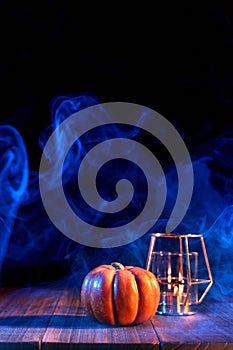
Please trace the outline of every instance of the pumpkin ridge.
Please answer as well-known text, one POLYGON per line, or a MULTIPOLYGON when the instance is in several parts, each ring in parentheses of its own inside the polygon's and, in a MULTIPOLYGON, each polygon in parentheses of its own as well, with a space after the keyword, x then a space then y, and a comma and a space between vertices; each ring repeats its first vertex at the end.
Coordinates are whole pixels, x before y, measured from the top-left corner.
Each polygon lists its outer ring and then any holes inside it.
POLYGON ((126 325, 133 324, 135 318, 138 311, 138 289, 136 281, 134 275, 130 273, 126 270, 122 271, 117 271, 116 274, 117 282, 115 285, 115 293, 116 310, 117 314, 116 315, 117 319, 116 320, 117 324, 126 325))
POLYGON ((129 269, 129 272, 132 274, 135 281, 135 283, 137 288, 138 296, 137 311, 137 312, 133 321, 132 324, 134 324, 138 316, 140 307, 140 292, 138 284, 137 276, 133 273, 133 269, 134 267, 131 269, 129 269))
POLYGON ((138 298, 137 303, 137 312, 133 321, 132 324, 134 324, 136 319, 137 319, 138 313, 139 313, 140 303, 140 295, 138 285, 137 279, 135 275, 134 276, 133 272, 130 271, 131 275, 132 274, 135 281, 135 283, 137 290, 138 297, 137 300, 138 298))
POLYGON ((113 312, 114 324, 116 324, 117 320, 117 315, 115 302, 114 293, 115 283, 116 273, 115 273, 113 278, 112 285, 112 298, 113 312))
POLYGON ((154 315, 158 306, 160 297, 160 290, 158 282, 154 275, 150 272, 140 267, 124 266, 119 263, 113 263, 114 266, 110 265, 100 265, 87 274, 82 284, 81 295, 82 304, 90 317, 98 322, 114 325, 126 326, 139 324, 148 320, 154 315))

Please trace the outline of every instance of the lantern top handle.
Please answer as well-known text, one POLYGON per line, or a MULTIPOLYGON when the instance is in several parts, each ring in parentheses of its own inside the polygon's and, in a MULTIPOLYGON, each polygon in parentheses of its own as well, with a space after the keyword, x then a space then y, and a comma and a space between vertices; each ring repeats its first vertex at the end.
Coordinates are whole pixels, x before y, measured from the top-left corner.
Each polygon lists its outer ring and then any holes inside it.
POLYGON ((189 233, 187 234, 171 233, 163 233, 157 232, 159 233, 152 233, 152 236, 156 237, 173 238, 199 238, 203 237, 202 234, 193 234, 189 233))

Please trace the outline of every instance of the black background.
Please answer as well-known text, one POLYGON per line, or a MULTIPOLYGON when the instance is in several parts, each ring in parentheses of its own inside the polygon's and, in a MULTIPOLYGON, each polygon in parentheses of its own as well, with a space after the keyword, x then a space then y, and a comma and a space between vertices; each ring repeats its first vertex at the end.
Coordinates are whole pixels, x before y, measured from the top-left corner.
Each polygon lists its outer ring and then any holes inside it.
POLYGON ((102 102, 126 101, 141 104, 156 110, 173 123, 191 151, 202 147, 207 141, 222 136, 232 137, 233 87, 233 26, 230 2, 217 1, 205 2, 162 2, 153 4, 132 2, 132 6, 117 2, 111 2, 106 5, 79 2, 73 3, 59 1, 41 2, 30 2, 2 1, 0 5, 1 17, 0 23, 1 43, 0 72, 1 95, 0 112, 1 123, 13 125, 22 135, 28 151, 30 169, 38 170, 41 152, 38 142, 39 135, 51 122, 51 101, 57 96, 73 96, 87 93, 95 95, 102 102))
MULTIPOLYGON (((46 5, 36 2, 3 2, 1 4, 1 64, 0 68, 1 96, 0 114, 1 120, 15 125, 23 135, 29 150, 33 149, 37 152, 37 138, 42 129, 50 123, 50 103, 55 96, 80 94, 86 92, 95 94, 101 102, 121 101, 134 102, 153 108, 171 121, 186 138, 194 143, 203 139, 219 135, 231 126, 232 110, 232 19, 229 2, 183 3, 165 2, 153 5, 143 4, 128 6, 114 3, 102 6, 79 3, 75 4, 59 1, 55 2, 51 1, 46 5)), ((30 155, 33 166, 35 153, 30 155)))

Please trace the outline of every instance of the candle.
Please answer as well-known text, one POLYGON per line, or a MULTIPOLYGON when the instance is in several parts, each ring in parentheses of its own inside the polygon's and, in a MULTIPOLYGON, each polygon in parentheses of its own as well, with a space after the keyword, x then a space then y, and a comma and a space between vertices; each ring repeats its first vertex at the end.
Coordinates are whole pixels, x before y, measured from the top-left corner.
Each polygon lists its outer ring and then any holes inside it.
POLYGON ((168 277, 168 290, 171 291, 172 287, 172 283, 171 285, 172 279, 172 273, 171 260, 171 256, 168 252, 168 271, 167 269, 168 277))

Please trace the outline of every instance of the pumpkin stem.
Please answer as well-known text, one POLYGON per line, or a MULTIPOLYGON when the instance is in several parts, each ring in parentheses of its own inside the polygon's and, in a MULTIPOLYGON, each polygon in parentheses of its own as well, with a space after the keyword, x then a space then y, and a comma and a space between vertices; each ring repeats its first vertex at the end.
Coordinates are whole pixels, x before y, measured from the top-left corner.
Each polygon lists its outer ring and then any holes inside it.
POLYGON ((112 266, 117 270, 124 270, 124 266, 120 263, 118 262, 114 262, 110 264, 112 265, 110 266, 112 266))

